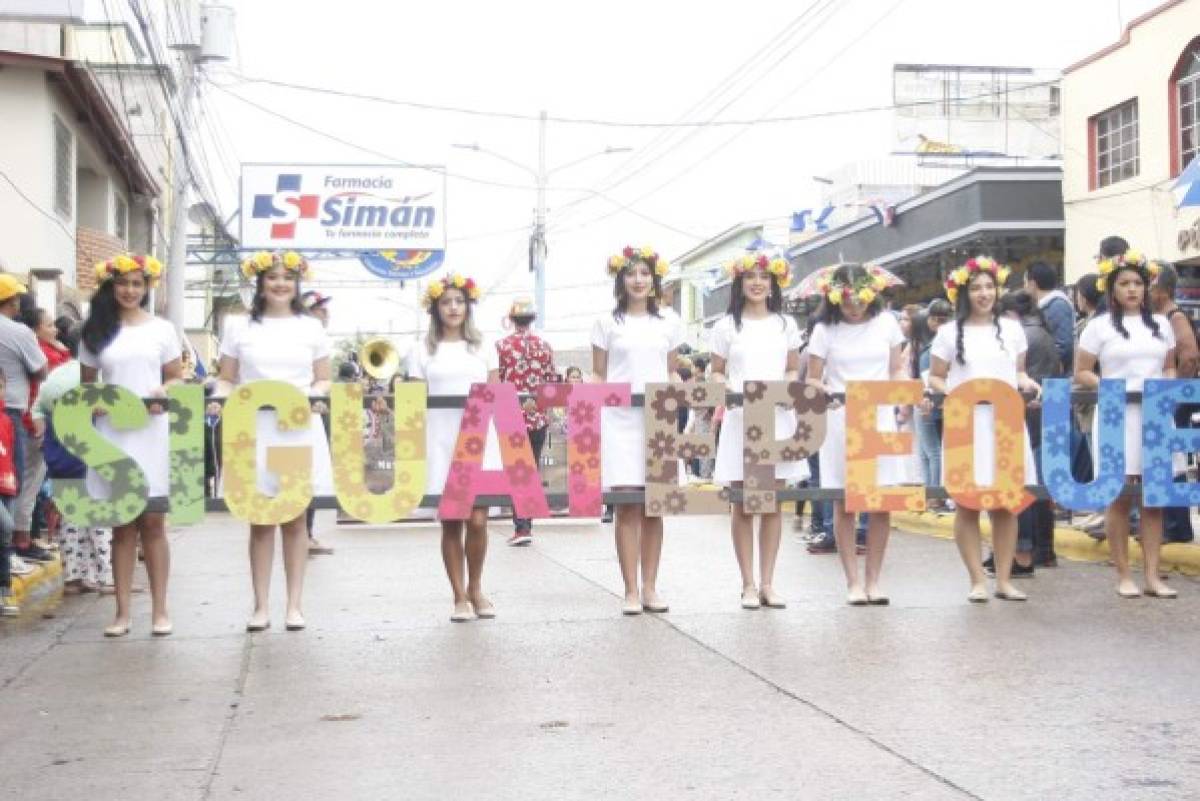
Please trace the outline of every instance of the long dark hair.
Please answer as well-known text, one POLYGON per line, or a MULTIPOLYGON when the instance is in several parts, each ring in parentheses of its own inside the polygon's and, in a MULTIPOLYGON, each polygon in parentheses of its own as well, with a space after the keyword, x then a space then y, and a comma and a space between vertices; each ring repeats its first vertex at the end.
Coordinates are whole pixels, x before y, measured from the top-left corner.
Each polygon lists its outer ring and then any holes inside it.
MULTIPOLYGON (((112 341, 117 335, 121 327, 120 308, 115 296, 115 283, 118 278, 113 278, 102 282, 91 299, 89 315, 83 325, 82 340, 85 347, 94 355, 100 354, 112 341)), ((141 308, 148 309, 150 300, 149 285, 147 281, 146 290, 140 303, 141 308)))
POLYGON ((960 288, 957 294, 955 306, 956 336, 956 360, 961 365, 965 365, 964 350, 964 326, 971 313, 970 294, 969 290, 972 284, 982 276, 988 277, 992 282, 997 293, 997 297, 992 310, 992 319, 996 338, 1002 350, 1006 349, 1001 334, 999 292, 1000 288, 997 277, 994 273, 980 269, 969 277, 966 284, 960 288))
MULTIPOLYGON (((733 317, 736 330, 740 331, 742 326, 742 317, 745 305, 743 274, 738 274, 734 279, 731 285, 731 291, 727 314, 733 317)), ((786 322, 782 314, 783 301, 782 296, 782 289, 775 275, 768 273, 771 284, 771 289, 766 303, 768 312, 779 316, 783 327, 786 328, 786 322)))
MULTIPOLYGON (((852 287, 856 284, 869 278, 871 274, 859 263, 843 263, 833 273, 830 280, 834 283, 841 283, 852 287)), ((817 312, 817 321, 828 326, 844 321, 840 304, 831 304, 825 295, 817 312)), ((881 296, 878 292, 874 299, 866 307, 866 317, 870 319, 878 315, 882 308, 883 302, 881 296)))
MULTIPOLYGON (((250 316, 254 322, 261 322, 266 306, 266 299, 264 289, 265 278, 269 270, 256 272, 255 287, 255 294, 251 305, 250 316)), ((307 315, 309 311, 303 306, 299 271, 294 271, 293 281, 295 288, 295 293, 288 307, 294 316, 307 315)), ((285 274, 293 271, 285 270, 285 274)))
POLYGON ((1145 265, 1121 264, 1108 276, 1106 291, 1108 303, 1109 316, 1113 326, 1123 338, 1129 339, 1130 335, 1124 326, 1123 320, 1124 312, 1115 296, 1115 288, 1119 274, 1126 271, 1135 272, 1141 279, 1143 283, 1143 296, 1140 309, 1140 316, 1143 322, 1151 331, 1154 337, 1162 339, 1158 323, 1153 319, 1153 315, 1149 305, 1150 299, 1150 275, 1145 265))
POLYGON ((661 317, 658 300, 662 293, 661 279, 652 266, 643 260, 638 260, 628 267, 623 268, 615 275, 613 295, 617 302, 613 312, 613 319, 619 322, 623 321, 629 305, 629 296, 624 284, 624 279, 629 270, 638 263, 645 263, 649 270, 652 278, 652 291, 647 301, 647 313, 654 317, 661 317))

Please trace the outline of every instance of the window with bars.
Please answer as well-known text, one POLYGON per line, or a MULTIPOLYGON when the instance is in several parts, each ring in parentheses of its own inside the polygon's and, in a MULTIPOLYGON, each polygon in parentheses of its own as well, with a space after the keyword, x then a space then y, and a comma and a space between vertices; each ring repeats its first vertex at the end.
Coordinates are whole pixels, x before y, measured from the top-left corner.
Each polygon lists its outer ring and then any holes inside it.
POLYGON ((120 194, 114 194, 114 235, 128 245, 128 221, 129 209, 128 204, 120 194))
POLYGON ((1179 170, 1186 168, 1200 150, 1200 144, 1197 140, 1200 133, 1200 69, 1200 46, 1191 49, 1184 61, 1185 65, 1177 77, 1178 133, 1179 170))
POLYGON ((71 131, 58 117, 54 115, 55 189, 55 210, 68 219, 72 218, 72 207, 74 176, 73 139, 71 131))
POLYGON ((1136 99, 1122 104, 1098 115, 1092 119, 1095 160, 1094 184, 1097 189, 1138 175, 1140 166, 1138 128, 1138 110, 1136 99))

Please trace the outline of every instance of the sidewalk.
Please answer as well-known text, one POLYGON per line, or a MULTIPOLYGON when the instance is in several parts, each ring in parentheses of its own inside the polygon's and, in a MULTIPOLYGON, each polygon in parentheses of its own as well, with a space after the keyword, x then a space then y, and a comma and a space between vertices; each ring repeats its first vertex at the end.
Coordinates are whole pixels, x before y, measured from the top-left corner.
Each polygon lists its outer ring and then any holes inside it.
MULTIPOLYGON (((1055 551, 1059 557, 1079 561, 1104 563, 1110 561, 1109 550, 1107 541, 1098 541, 1079 529, 1056 523, 1054 538, 1055 551)), ((953 514, 918 513, 898 512, 890 515, 894 528, 910 533, 927 535, 948 539, 953 539, 953 514)), ((1164 571, 1176 572, 1187 575, 1200 575, 1200 545, 1193 543, 1177 543, 1165 545, 1161 557, 1161 566, 1164 571)), ((1130 545, 1131 560, 1140 563, 1142 554, 1140 544, 1131 538, 1130 545)), ((981 527, 984 534, 990 538, 990 525, 986 515, 981 515, 981 527)))

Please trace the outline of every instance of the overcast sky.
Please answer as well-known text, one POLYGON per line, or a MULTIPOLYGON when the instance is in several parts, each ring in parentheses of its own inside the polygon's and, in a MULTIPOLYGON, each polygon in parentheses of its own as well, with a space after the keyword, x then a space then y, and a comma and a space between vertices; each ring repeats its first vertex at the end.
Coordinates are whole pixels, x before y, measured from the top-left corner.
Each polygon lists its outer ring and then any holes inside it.
MULTIPOLYGON (((409 162, 445 164, 452 174, 518 186, 497 188, 454 177, 448 181, 448 266, 475 276, 493 290, 481 310, 481 323, 494 333, 513 293, 532 294, 525 251, 535 198, 529 174, 496 158, 450 147, 472 141, 531 167, 537 163, 537 122, 400 107, 237 81, 251 77, 490 112, 624 122, 757 118, 889 105, 893 63, 1063 67, 1118 39, 1121 24, 1157 4, 1151 0, 1013 0, 1003 3, 972 0, 743 0, 740 4, 619 0, 596 3, 443 0, 423 4, 338 0, 236 0, 239 57, 226 68, 208 70, 211 79, 229 89, 204 88, 205 132, 218 202, 227 215, 235 209, 236 161, 379 163, 383 154, 409 162), (233 98, 232 93, 375 153, 344 145, 280 120, 233 98)), ((890 114, 884 111, 773 125, 674 130, 551 122, 546 141, 551 168, 610 146, 634 148, 632 153, 600 157, 551 176, 548 330, 560 348, 583 344, 591 319, 612 304, 604 260, 626 243, 651 245, 670 258, 739 221, 783 217, 817 203, 819 186, 811 179, 847 162, 884 155, 895 148, 890 114)), ((332 327, 335 332, 409 330, 417 324, 414 292, 326 288, 333 295, 332 327)), ((317 281, 368 276, 362 266, 321 264, 317 281)))

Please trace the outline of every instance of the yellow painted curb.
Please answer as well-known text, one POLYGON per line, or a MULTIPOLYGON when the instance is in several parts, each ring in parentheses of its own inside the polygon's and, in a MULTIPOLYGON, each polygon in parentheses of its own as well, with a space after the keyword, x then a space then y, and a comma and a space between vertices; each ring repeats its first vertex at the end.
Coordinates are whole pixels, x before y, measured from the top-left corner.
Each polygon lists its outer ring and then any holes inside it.
MULTIPOLYGON (((1107 542, 1096 540, 1076 528, 1056 526, 1054 546, 1058 556, 1076 561, 1107 562, 1110 557, 1107 542)), ((894 527, 903 531, 949 539, 953 538, 953 514, 894 512, 890 516, 894 527)), ((1165 570, 1193 576, 1200 575, 1200 545, 1193 543, 1174 543, 1164 546, 1161 556, 1161 568, 1165 570)), ((1140 545, 1131 539, 1130 546, 1131 561, 1140 562, 1142 555, 1140 545)), ((990 527, 985 514, 981 520, 981 528, 985 536, 990 538, 990 527)))
POLYGON ((33 572, 26 576, 12 576, 12 589, 15 600, 21 609, 23 615, 30 611, 38 611, 51 604, 55 604, 61 601, 63 588, 63 569, 61 558, 53 561, 39 564, 33 572))

